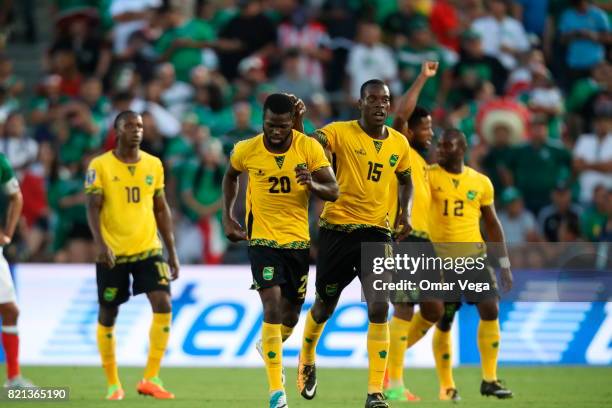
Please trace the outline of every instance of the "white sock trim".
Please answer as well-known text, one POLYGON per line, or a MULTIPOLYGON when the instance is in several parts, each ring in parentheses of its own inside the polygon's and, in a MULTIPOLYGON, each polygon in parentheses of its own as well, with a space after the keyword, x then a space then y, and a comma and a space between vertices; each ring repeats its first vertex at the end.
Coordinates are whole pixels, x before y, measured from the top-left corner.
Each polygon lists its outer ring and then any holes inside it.
POLYGON ((18 327, 16 326, 2 326, 1 331, 4 333, 17 335, 18 333, 18 327))

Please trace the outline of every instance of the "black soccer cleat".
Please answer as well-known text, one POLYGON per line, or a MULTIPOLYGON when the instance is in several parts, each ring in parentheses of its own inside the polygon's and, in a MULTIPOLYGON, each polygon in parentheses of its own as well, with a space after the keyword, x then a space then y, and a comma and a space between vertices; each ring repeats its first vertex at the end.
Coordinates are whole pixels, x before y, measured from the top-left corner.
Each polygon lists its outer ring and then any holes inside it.
POLYGON ((480 393, 484 396, 493 396, 499 399, 505 399, 514 397, 512 391, 502 385, 501 381, 497 380, 492 382, 487 382, 483 380, 481 384, 480 393))
POLYGON ((372 394, 368 394, 366 399, 365 408, 389 408, 389 406, 384 397, 382 393, 376 393, 372 394))
POLYGON ((316 394, 317 385, 316 374, 316 367, 314 364, 310 365, 303 364, 299 359, 297 382, 298 390, 303 398, 310 400, 314 398, 316 394))

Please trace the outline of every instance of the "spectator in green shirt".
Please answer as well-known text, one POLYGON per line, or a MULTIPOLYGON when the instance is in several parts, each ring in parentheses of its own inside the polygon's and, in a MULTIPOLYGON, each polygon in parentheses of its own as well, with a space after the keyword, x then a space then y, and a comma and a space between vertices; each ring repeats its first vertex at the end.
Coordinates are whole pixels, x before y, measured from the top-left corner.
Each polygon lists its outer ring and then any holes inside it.
POLYGON ((548 119, 542 115, 534 115, 531 120, 530 127, 530 138, 528 142, 514 148, 508 163, 514 185, 520 190, 523 195, 526 206, 533 214, 538 214, 542 208, 550 202, 551 193, 560 180, 567 180, 570 175, 572 158, 570 153, 561 143, 548 140, 548 119))
POLYGON ((251 120, 251 105, 246 102, 239 102, 233 105, 233 113, 235 121, 235 127, 222 136, 221 140, 223 147, 223 153, 228 157, 237 142, 253 137, 262 132, 254 127, 251 120))
POLYGON ((170 61, 176 70, 177 79, 185 82, 189 82, 191 70, 203 62, 203 49, 210 48, 216 37, 214 31, 209 24, 202 20, 186 20, 178 8, 172 8, 168 13, 167 17, 168 21, 166 30, 157 42, 156 49, 162 61, 170 61))
POLYGON ((184 167, 182 176, 179 182, 182 202, 188 216, 192 221, 197 223, 203 239, 202 257, 203 263, 214 264, 220 263, 225 247, 221 225, 222 191, 222 181, 225 171, 225 158, 223 154, 221 142, 215 139, 209 139, 200 145, 198 160, 190 162, 184 167))
POLYGON ((418 104, 429 110, 433 110, 438 105, 444 103, 449 87, 450 89, 451 73, 449 70, 444 51, 437 45, 426 21, 419 20, 413 23, 410 32, 410 41, 398 50, 396 54, 400 76, 404 90, 407 90, 419 74, 421 69, 422 63, 426 61, 436 61, 439 63, 438 74, 430 79, 425 85, 422 90, 419 97, 418 104))
POLYGON ((607 221, 607 200, 608 194, 606 189, 603 185, 599 185, 594 189, 593 196, 593 200, 592 205, 583 212, 580 218, 581 230, 585 239, 591 241, 598 241, 607 221))
POLYGON ((55 216, 53 226, 53 243, 52 248, 58 262, 92 262, 94 250, 92 238, 88 226, 85 205, 85 196, 83 182, 85 165, 92 158, 88 155, 84 155, 80 161, 65 167, 56 164, 49 181, 48 193, 48 201, 55 216))

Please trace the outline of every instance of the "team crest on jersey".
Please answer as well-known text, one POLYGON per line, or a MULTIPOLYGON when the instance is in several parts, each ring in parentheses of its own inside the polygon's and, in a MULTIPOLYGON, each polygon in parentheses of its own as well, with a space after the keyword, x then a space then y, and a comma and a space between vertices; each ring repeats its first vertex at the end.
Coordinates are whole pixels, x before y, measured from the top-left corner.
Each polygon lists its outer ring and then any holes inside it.
POLYGON ((274 273, 274 267, 270 266, 266 266, 268 267, 264 267, 262 272, 262 276, 264 280, 269 281, 273 279, 274 273))
POLYGON ((91 186, 94 182, 96 178, 96 171, 93 169, 91 169, 87 171, 86 178, 86 184, 87 186, 91 186))
POLYGON ((285 156, 274 156, 276 163, 280 170, 282 167, 284 162, 285 156))
POLYGON ((474 200, 476 198, 477 194, 477 192, 473 190, 469 190, 466 195, 468 200, 474 200))
POLYGON ((391 167, 394 167, 399 159, 399 156, 397 154, 393 154, 390 156, 389 163, 391 167))
POLYGON ((118 290, 118 288, 114 287, 106 287, 103 293, 103 297, 105 301, 109 302, 113 301, 116 297, 118 290))
POLYGON ((147 175, 145 178, 145 183, 150 186, 153 184, 153 176, 151 175, 147 175))

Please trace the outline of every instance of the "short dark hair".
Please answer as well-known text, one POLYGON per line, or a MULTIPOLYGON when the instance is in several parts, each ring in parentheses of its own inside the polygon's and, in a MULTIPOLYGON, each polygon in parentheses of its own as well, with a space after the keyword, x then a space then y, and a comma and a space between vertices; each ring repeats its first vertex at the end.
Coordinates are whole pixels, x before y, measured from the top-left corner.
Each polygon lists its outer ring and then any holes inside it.
POLYGON ((372 86, 386 86, 385 82, 379 79, 372 79, 363 83, 360 88, 360 98, 364 98, 367 87, 372 86))
POLYGON ((116 131, 119 128, 120 122, 126 119, 131 116, 138 116, 139 114, 133 111, 129 110, 125 111, 123 111, 118 114, 114 121, 114 122, 113 126, 116 131))
POLYGON ((416 126, 420 124, 421 120, 431 115, 430 111, 425 108, 421 106, 416 106, 413 111, 407 122, 408 124, 409 129, 412 129, 416 127, 416 126))
POLYGON ((449 128, 444 130, 442 136, 455 137, 460 138, 467 149, 468 146, 467 143, 467 138, 464 133, 460 129, 456 128, 449 128))
POLYGON ((294 106, 291 98, 287 94, 279 93, 275 93, 268 96, 265 101, 263 107, 264 113, 268 110, 275 114, 281 114, 290 113, 293 115, 294 110, 294 106))

